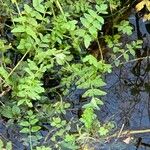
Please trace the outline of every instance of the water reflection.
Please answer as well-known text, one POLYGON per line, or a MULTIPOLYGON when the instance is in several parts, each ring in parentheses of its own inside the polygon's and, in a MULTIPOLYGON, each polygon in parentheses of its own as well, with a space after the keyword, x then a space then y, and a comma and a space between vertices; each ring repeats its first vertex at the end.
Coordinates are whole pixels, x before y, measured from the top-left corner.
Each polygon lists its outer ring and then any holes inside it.
MULTIPOLYGON (((138 72, 140 72, 138 75, 134 73, 133 68, 133 66, 135 66, 137 62, 128 64, 118 69, 114 69, 113 73, 107 76, 106 78, 107 84, 106 89, 108 93, 104 98, 105 104, 102 108, 101 112, 99 112, 99 114, 100 118, 104 118, 101 120, 110 121, 108 120, 113 120, 117 123, 117 128, 121 128, 121 127, 124 123, 125 125, 124 129, 140 129, 149 128, 150 126, 150 74, 149 69, 146 68, 149 66, 149 60, 142 60, 138 72)), ((146 133, 148 134, 136 135, 134 136, 137 138, 142 137, 142 141, 146 143, 150 143, 150 134, 146 133)))

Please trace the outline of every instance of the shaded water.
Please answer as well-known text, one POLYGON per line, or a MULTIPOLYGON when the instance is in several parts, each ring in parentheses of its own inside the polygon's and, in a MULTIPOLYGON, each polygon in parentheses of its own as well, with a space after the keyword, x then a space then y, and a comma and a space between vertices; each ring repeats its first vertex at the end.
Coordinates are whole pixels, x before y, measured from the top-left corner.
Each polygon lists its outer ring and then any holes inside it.
MULTIPOLYGON (((104 105, 99 113, 100 118, 103 118, 104 122, 111 121, 109 120, 116 122, 116 125, 119 130, 123 126, 124 126, 124 130, 133 130, 148 129, 150 126, 150 88, 148 87, 150 82, 150 73, 146 71, 145 75, 136 76, 131 72, 133 69, 133 65, 135 64, 129 64, 121 68, 114 70, 112 74, 111 74, 106 77, 107 84, 106 89, 108 93, 104 99, 104 105)), ((133 135, 138 141, 138 138, 142 138, 142 142, 150 144, 150 133, 145 134, 133 135)), ((147 61, 143 61, 140 69, 145 68, 147 63, 149 63, 148 60, 147 61)))
MULTIPOLYGON (((141 19, 137 19, 136 14, 132 14, 129 18, 130 23, 134 26, 134 31, 131 37, 124 37, 125 42, 127 43, 134 40, 138 39, 143 40, 143 47, 138 53, 138 57, 146 57, 142 60, 134 61, 129 62, 118 68, 114 68, 112 73, 106 76, 106 81, 107 85, 105 88, 107 95, 103 98, 104 102, 104 106, 102 106, 101 110, 98 114, 99 119, 104 123, 110 121, 114 121, 116 124, 117 131, 123 127, 123 130, 137 130, 150 129, 150 59, 146 56, 150 56, 150 33, 148 30, 150 27, 150 22, 145 22, 141 19)), ((150 132, 148 133, 140 134, 128 135, 123 138, 126 138, 132 136, 134 140, 132 144, 126 145, 122 142, 117 142, 109 143, 103 146, 100 144, 94 144, 96 150, 127 150, 150 150, 150 132), (122 144, 122 149, 121 147, 122 144)), ((80 101, 80 96, 85 92, 82 90, 76 90, 69 94, 68 98, 74 103, 74 107, 80 109, 84 103, 80 101)), ((74 115, 78 115, 79 111, 74 111, 74 115)))
MULTIPOLYGON (((107 85, 105 88, 108 94, 104 98, 104 105, 99 113, 101 120, 105 122, 112 120, 116 123, 117 129, 121 129, 123 127, 124 130, 135 130, 150 129, 150 62, 149 58, 145 58, 145 59, 138 61, 128 63, 123 66, 119 68, 115 68, 112 73, 106 76, 106 81, 107 85)), ((147 30, 150 26, 150 22, 145 22, 141 19, 138 20, 139 28, 137 25, 136 18, 134 14, 129 17, 130 23, 134 24, 134 31, 132 35, 129 39, 125 39, 128 41, 136 39, 143 39, 143 49, 140 50, 140 57, 150 56, 150 34, 147 30), (140 37, 138 32, 140 32, 140 37)), ((137 134, 133 135, 134 139, 143 143, 147 146, 138 145, 138 147, 131 149, 146 150, 150 150, 150 133, 146 133, 144 134, 137 134)), ((129 147, 125 149, 129 150, 129 147)))

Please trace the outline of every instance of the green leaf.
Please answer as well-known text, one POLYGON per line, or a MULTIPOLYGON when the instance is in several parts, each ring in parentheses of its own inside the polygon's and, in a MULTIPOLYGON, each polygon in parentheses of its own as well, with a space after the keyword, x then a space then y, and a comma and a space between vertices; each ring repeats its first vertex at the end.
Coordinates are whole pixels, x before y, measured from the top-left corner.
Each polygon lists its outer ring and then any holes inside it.
POLYGON ((88 129, 92 128, 92 123, 93 125, 94 120, 96 117, 95 113, 94 115, 94 110, 90 107, 86 107, 88 108, 85 108, 84 112, 83 110, 82 118, 79 120, 84 123, 85 127, 88 129))
POLYGON ((30 122, 31 125, 35 125, 39 120, 35 118, 36 119, 32 119, 30 122))
POLYGON ((3 108, 1 114, 5 117, 10 119, 14 117, 12 111, 12 110, 10 106, 6 106, 4 107, 3 108))
POLYGON ((18 26, 14 28, 11 32, 16 33, 22 33, 26 31, 25 27, 21 25, 18 25, 18 26))
POLYGON ((12 142, 7 142, 6 145, 6 150, 12 150, 13 149, 12 144, 12 142))
POLYGON ((26 22, 27 19, 26 16, 22 16, 18 18, 14 18, 13 21, 16 22, 22 23, 26 22))
MULTIPOLYGON (((76 20, 71 20, 73 21, 69 21, 66 23, 65 24, 63 27, 70 31, 71 31, 75 30, 76 26, 74 26, 78 23, 77 22, 76 20)), ((84 18, 83 17, 83 19, 84 19, 84 18)))
POLYGON ((92 40, 90 36, 91 35, 86 34, 84 37, 84 43, 86 48, 88 48, 92 40))
POLYGON ((93 108, 99 110, 100 110, 99 106, 97 105, 103 105, 103 103, 100 99, 93 97, 90 103, 91 103, 93 108))
POLYGON ((125 60, 128 61, 129 61, 129 55, 126 53, 123 54, 125 60))
POLYGON ((100 25, 98 21, 96 20, 94 21, 93 22, 93 26, 99 30, 100 29, 100 25))
POLYGON ((83 108, 91 108, 95 110, 96 108, 96 110, 100 110, 99 106, 97 105, 103 105, 104 103, 99 99, 94 97, 93 96, 90 102, 90 103, 84 105, 83 108))
POLYGON ((34 38, 37 42, 37 38, 36 33, 33 29, 32 27, 28 26, 27 26, 25 30, 27 34, 31 36, 32 38, 33 36, 33 40, 34 38))
POLYGON ((7 79, 9 74, 4 67, 0 67, 0 73, 1 77, 4 77, 2 78, 7 79))
POLYGON ((40 130, 42 128, 39 126, 34 126, 31 128, 31 132, 36 132, 40 130))
POLYGON ((78 85, 77 88, 82 89, 90 88, 91 86, 91 84, 87 81, 88 82, 84 82, 78 85))
POLYGON ((19 132, 24 133, 30 133, 30 132, 29 128, 24 128, 19 132))
POLYGON ((62 53, 58 53, 60 54, 56 54, 55 57, 56 57, 56 61, 59 65, 63 65, 65 61, 66 55, 62 53))
POLYGON ((18 106, 14 105, 12 108, 12 112, 14 115, 18 115, 22 112, 20 112, 20 108, 18 106))
POLYGON ((0 138, 0 149, 2 150, 2 149, 4 145, 2 140, 0 138))
POLYGON ((95 76, 95 80, 94 78, 91 82, 92 87, 98 87, 96 88, 103 86, 107 85, 106 84, 98 75, 96 78, 95 76))
POLYGON ((120 64, 120 60, 115 60, 114 62, 116 67, 117 65, 117 68, 120 64))
POLYGON ((101 16, 97 16, 97 18, 96 19, 100 22, 98 23, 104 24, 104 20, 101 16))
POLYGON ((95 20, 91 15, 84 13, 84 15, 87 21, 92 25, 92 22, 95 20))
POLYGON ((11 1, 13 4, 16 3, 16 0, 11 0, 11 1))
POLYGON ((27 99, 22 99, 18 101, 17 106, 19 106, 23 104, 23 103, 27 101, 27 99))
POLYGON ((80 18, 82 24, 87 28, 91 27, 90 26, 90 23, 86 20, 88 19, 82 18, 80 18))
POLYGON ((121 24, 114 26, 118 28, 118 31, 120 31, 125 34, 130 35, 132 34, 132 29, 134 29, 130 26, 129 21, 124 20, 120 22, 120 23, 121 24))
POLYGON ((107 4, 100 4, 100 6, 98 5, 96 5, 96 8, 99 13, 104 14, 108 14, 107 10, 108 6, 107 4))
POLYGON ((87 97, 100 96, 106 95, 107 93, 101 90, 97 89, 90 89, 88 90, 84 93, 82 97, 87 97))
POLYGON ((135 56, 135 54, 136 54, 134 49, 130 48, 132 49, 129 49, 130 54, 133 56, 135 56))
POLYGON ((53 119, 55 123, 60 123, 61 121, 62 120, 58 117, 56 117, 54 118, 53 119))
POLYGON ((120 52, 120 48, 118 47, 113 47, 113 52, 116 53, 120 52))
POLYGON ((21 126, 28 127, 30 126, 30 123, 27 121, 22 121, 20 124, 21 126))
POLYGON ((87 55, 83 60, 83 62, 89 62, 90 65, 94 65, 96 68, 98 65, 97 59, 93 56, 91 55, 87 55))
POLYGON ((97 18, 98 14, 94 11, 90 9, 88 11, 91 16, 95 19, 97 18))
POLYGON ((106 134, 110 131, 109 130, 103 127, 100 127, 99 131, 98 131, 101 136, 103 136, 108 135, 106 134))
POLYGON ((44 1, 42 0, 33 0, 33 7, 38 11, 42 13, 45 13, 45 9, 43 5, 41 3, 44 1))
POLYGON ((92 37, 96 38, 97 36, 97 29, 93 26, 92 25, 89 29, 89 31, 92 36, 92 37))
POLYGON ((29 59, 26 61, 28 61, 28 65, 30 69, 31 70, 35 70, 35 71, 39 70, 39 69, 36 63, 33 61, 29 59))
MULTIPOLYGON (((24 8, 25 10, 28 14, 32 13, 33 9, 29 6, 30 5, 24 4, 24 8)), ((20 17, 19 16, 19 18, 20 18, 20 17)))
POLYGON ((30 116, 34 115, 33 114, 33 111, 31 110, 30 110, 26 113, 30 116))

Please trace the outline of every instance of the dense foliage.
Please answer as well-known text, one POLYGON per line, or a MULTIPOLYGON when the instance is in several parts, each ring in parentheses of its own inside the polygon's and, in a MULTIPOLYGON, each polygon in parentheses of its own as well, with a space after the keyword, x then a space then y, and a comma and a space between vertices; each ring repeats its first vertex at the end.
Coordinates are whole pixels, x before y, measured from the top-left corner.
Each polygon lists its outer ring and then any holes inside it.
MULTIPOLYGON (((12 39, 4 37, 0 39, 0 79, 1 103, 0 110, 1 117, 6 119, 9 124, 17 124, 20 128, 20 132, 25 134, 24 145, 30 146, 30 149, 42 150, 59 149, 78 149, 98 140, 102 143, 114 128, 114 124, 110 122, 103 123, 97 118, 96 111, 100 109, 103 104, 102 96, 107 95, 103 88, 106 84, 104 80, 104 75, 111 72, 113 67, 118 66, 131 59, 136 55, 136 49, 141 48, 142 43, 140 40, 128 42, 127 44, 123 43, 122 39, 124 35, 131 36, 133 28, 127 20, 114 19, 111 29, 113 33, 108 32, 104 32, 107 23, 112 16, 116 18, 120 12, 114 13, 117 9, 121 9, 127 5, 118 0, 77 0, 73 1, 67 0, 52 0, 48 1, 40 0, 34 0, 31 2, 19 2, 12 0, 13 1, 3 2, 4 13, 11 21, 10 27, 12 39), (83 90, 82 98, 86 99, 86 103, 83 104, 80 118, 76 116, 66 117, 68 112, 69 114, 73 108, 72 104, 67 98, 72 89, 77 89, 83 90), (89 48, 93 43, 97 43, 96 56, 93 52, 89 52, 89 48), (45 128, 50 131, 46 137, 42 137, 39 132, 45 128), (107 60, 104 50, 107 49, 107 60)), ((138 10, 141 9, 137 5, 138 10)))

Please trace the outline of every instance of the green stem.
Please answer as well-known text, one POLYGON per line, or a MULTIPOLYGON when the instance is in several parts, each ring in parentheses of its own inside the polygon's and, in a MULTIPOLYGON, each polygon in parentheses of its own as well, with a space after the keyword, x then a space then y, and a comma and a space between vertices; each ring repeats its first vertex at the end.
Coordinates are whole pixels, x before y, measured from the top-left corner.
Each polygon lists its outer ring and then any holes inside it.
POLYGON ((124 52, 114 60, 111 64, 111 66, 114 62, 115 64, 115 61, 120 59, 123 55, 129 51, 130 50, 128 50, 124 52))
POLYGON ((17 2, 15 0, 14 4, 15 3, 17 10, 21 18, 21 16, 22 16, 17 2))
POLYGON ((61 12, 64 17, 64 18, 67 22, 67 20, 65 16, 64 12, 60 3, 59 0, 56 0, 56 4, 58 8, 59 8, 61 12))
POLYGON ((99 41, 97 39, 98 47, 98 48, 100 52, 101 59, 103 60, 103 55, 101 47, 99 41))

